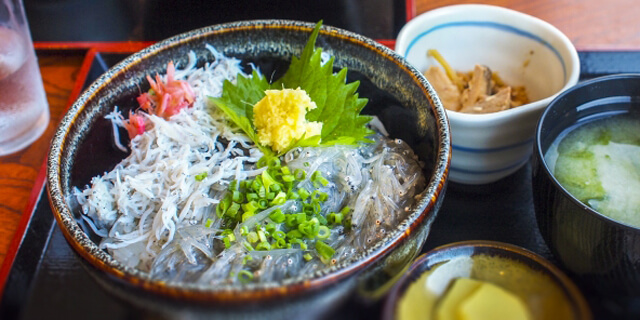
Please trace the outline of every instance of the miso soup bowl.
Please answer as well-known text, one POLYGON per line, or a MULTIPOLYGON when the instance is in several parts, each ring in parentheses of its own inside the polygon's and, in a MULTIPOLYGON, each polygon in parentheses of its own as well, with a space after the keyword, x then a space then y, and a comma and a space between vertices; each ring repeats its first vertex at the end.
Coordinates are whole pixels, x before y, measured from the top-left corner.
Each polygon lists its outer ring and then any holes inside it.
POLYGON ((466 184, 484 184, 496 181, 515 172, 530 160, 536 123, 543 110, 556 95, 577 83, 580 71, 580 65, 577 51, 569 39, 554 26, 538 18, 516 11, 496 6, 475 4, 464 4, 443 7, 423 13, 410 21, 403 27, 398 36, 395 50, 404 57, 420 71, 424 72, 432 65, 441 66, 433 57, 427 57, 427 49, 437 49, 454 70, 463 72, 472 71, 476 64, 486 65, 511 86, 525 86, 530 103, 512 109, 486 114, 470 114, 447 110, 451 127, 453 156, 450 171, 450 181, 466 184))
MULTIPOLYGON (((581 286, 605 300, 621 302, 630 297, 640 298, 640 229, 616 221, 595 211, 575 198, 556 180, 545 157, 550 147, 562 132, 569 128, 577 127, 594 119, 625 113, 640 113, 640 75, 627 74, 602 77, 583 82, 563 93, 553 100, 542 115, 536 129, 532 176, 534 205, 538 226, 545 241, 558 261, 581 286)), ((620 311, 625 312, 624 307, 620 311)))
POLYGON ((80 208, 72 200, 71 191, 74 186, 84 187, 92 177, 110 170, 126 155, 112 144, 111 124, 103 117, 117 105, 125 112, 134 107, 135 96, 148 87, 145 78, 148 74, 164 73, 167 62, 173 60, 177 67, 186 65, 189 51, 196 52, 199 67, 213 58, 204 45, 208 43, 227 56, 265 61, 277 60, 286 61, 301 53, 315 24, 281 20, 258 20, 217 25, 185 33, 155 44, 127 58, 106 72, 84 91, 61 121, 53 139, 47 163, 47 190, 56 220, 69 244, 84 263, 88 272, 107 290, 128 303, 167 317, 188 318, 209 317, 279 319, 286 318, 313 318, 332 310, 353 293, 357 283, 368 283, 371 288, 398 272, 418 254, 441 205, 446 184, 450 159, 450 140, 448 124, 444 110, 431 87, 420 73, 395 52, 368 38, 336 28, 323 25, 316 45, 335 57, 334 66, 346 67, 361 78, 360 97, 373 93, 365 113, 377 115, 392 137, 401 138, 410 144, 425 165, 424 172, 428 181, 415 206, 404 220, 368 249, 321 271, 301 275, 278 283, 250 284, 237 286, 182 283, 152 279, 148 274, 124 265, 98 247, 99 238, 80 220, 80 208))

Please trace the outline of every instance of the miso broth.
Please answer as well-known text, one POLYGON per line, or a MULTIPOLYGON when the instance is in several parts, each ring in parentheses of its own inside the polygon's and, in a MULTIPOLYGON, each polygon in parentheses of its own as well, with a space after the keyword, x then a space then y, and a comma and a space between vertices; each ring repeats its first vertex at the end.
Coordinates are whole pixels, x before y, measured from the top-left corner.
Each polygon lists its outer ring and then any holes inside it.
POLYGON ((594 120, 566 130, 554 141, 545 157, 551 171, 562 186, 580 201, 602 214, 620 222, 640 228, 640 116, 636 115, 624 114, 594 120))

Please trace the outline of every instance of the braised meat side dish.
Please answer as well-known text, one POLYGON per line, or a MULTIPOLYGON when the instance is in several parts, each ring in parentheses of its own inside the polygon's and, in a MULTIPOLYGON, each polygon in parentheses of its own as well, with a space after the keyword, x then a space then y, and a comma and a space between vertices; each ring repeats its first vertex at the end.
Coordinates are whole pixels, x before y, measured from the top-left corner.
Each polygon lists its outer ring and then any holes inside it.
POLYGON ((453 70, 437 51, 432 49, 428 51, 428 55, 434 57, 443 67, 431 66, 424 74, 436 91, 446 109, 466 113, 490 113, 505 110, 529 103, 525 88, 521 86, 509 86, 495 73, 491 71, 489 67, 482 65, 475 65, 474 70, 466 73, 453 70))

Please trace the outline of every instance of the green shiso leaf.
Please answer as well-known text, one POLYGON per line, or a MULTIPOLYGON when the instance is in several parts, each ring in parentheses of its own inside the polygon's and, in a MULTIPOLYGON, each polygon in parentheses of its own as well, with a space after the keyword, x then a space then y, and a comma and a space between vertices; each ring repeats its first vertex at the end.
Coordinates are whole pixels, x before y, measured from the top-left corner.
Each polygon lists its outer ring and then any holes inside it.
POLYGON ((272 88, 288 88, 295 89, 299 87, 305 90, 318 107, 308 112, 305 118, 309 121, 323 122, 320 145, 353 145, 359 142, 371 142, 366 137, 374 133, 365 126, 373 117, 360 115, 360 113, 369 100, 360 97, 357 92, 359 81, 346 83, 347 68, 343 68, 337 73, 333 73, 334 56, 322 65, 322 49, 314 47, 323 21, 319 21, 314 29, 300 57, 293 57, 289 68, 283 77, 272 85, 272 88))
POLYGON ((323 21, 319 21, 316 25, 300 57, 293 57, 289 68, 283 77, 271 84, 262 76, 255 71, 249 78, 239 74, 236 85, 226 80, 223 86, 223 92, 221 98, 210 98, 228 117, 232 121, 246 133, 263 152, 267 156, 273 156, 274 152, 270 148, 260 145, 253 123, 253 106, 265 96, 265 91, 269 89, 298 88, 305 90, 317 107, 306 114, 307 121, 322 122, 323 126, 320 136, 304 138, 293 142, 283 153, 295 147, 330 145, 354 145, 360 142, 372 142, 366 137, 375 133, 365 126, 373 118, 369 116, 359 115, 369 100, 359 97, 357 92, 359 81, 346 83, 347 69, 345 68, 334 74, 333 69, 334 57, 322 65, 322 49, 314 47, 323 21))
POLYGON ((209 97, 210 101, 214 103, 225 113, 228 118, 247 134, 248 137, 262 150, 265 155, 270 156, 274 154, 270 148, 262 146, 258 141, 257 134, 253 125, 253 106, 265 96, 265 91, 269 89, 269 84, 265 77, 254 70, 251 76, 247 77, 240 74, 237 78, 237 82, 235 85, 229 81, 225 80, 221 97, 217 98, 209 97))

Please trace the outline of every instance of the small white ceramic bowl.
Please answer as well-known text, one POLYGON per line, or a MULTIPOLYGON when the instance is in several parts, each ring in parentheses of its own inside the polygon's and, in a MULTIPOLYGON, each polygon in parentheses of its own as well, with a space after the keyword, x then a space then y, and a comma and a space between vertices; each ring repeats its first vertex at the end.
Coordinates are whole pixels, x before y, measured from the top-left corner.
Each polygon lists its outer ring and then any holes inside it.
POLYGON ((578 54, 570 40, 559 30, 543 20, 512 10, 496 6, 471 4, 447 6, 424 13, 409 21, 400 31, 396 44, 396 51, 423 73, 432 65, 439 65, 435 59, 427 56, 427 49, 437 49, 456 71, 471 71, 476 64, 486 65, 507 83, 514 86, 524 85, 531 103, 515 108, 488 114, 468 114, 447 110, 451 128, 453 153, 449 176, 451 181, 468 184, 483 184, 498 180, 509 175, 527 163, 532 153, 533 137, 537 120, 550 101, 561 92, 577 83, 580 71, 578 54))

